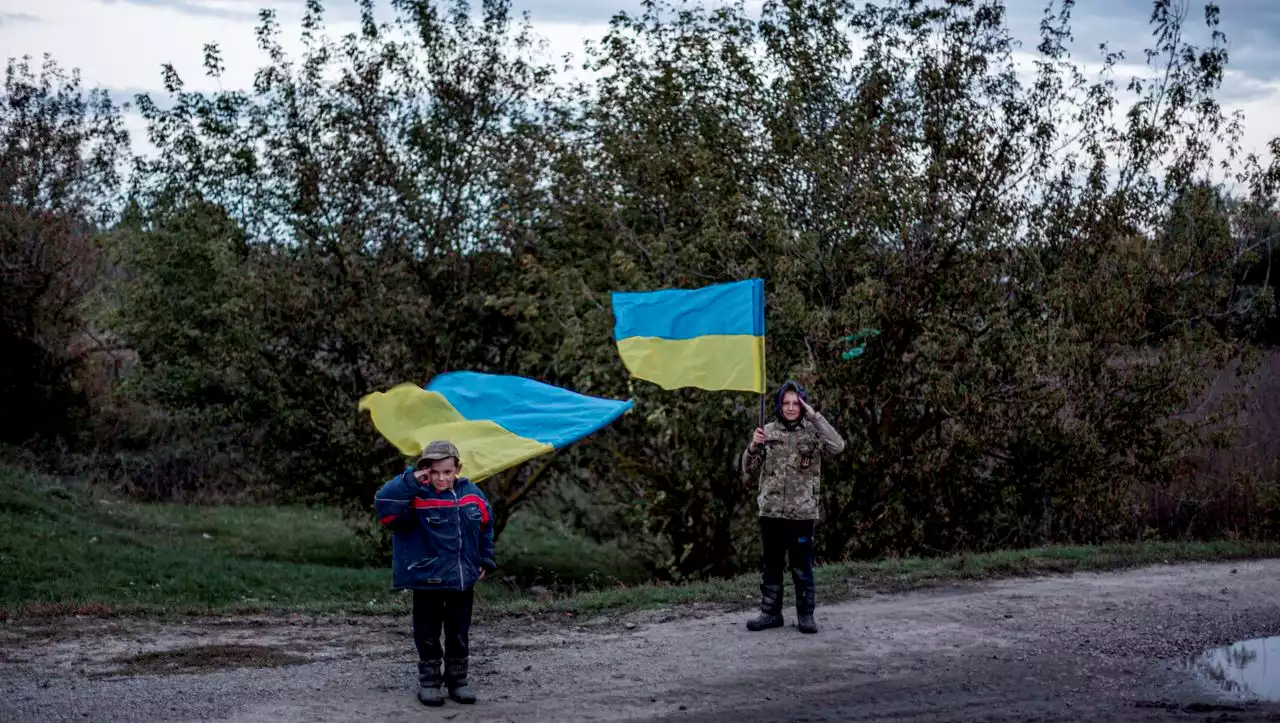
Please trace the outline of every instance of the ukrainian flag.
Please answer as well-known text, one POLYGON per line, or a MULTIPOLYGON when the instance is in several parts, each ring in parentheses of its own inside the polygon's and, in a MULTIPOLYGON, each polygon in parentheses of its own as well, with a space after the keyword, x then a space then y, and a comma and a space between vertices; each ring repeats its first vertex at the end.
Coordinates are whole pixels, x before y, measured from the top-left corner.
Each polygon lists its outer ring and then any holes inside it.
POLYGON ((408 383, 362 397, 358 409, 369 411, 376 429, 405 455, 416 457, 430 440, 445 439, 455 444, 462 455, 462 474, 473 481, 479 481, 541 455, 555 451, 601 429, 631 409, 634 402, 591 397, 522 377, 468 372, 451 372, 434 377, 425 389, 408 383))
POLYGON ((765 391, 764 283, 760 278, 694 289, 672 289, 647 292, 616 292, 611 296, 615 321, 614 335, 620 356, 632 376, 650 381, 666 389, 693 387, 710 390, 765 391))

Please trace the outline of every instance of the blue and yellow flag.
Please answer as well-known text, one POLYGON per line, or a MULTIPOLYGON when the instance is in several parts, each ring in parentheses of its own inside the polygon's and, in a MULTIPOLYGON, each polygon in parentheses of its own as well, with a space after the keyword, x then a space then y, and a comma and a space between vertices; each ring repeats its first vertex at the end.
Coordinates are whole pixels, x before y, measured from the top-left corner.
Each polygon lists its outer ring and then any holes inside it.
POLYGON ((710 390, 738 390, 765 393, 765 373, 764 283, 760 278, 690 290, 674 289, 645 292, 616 292, 611 296, 615 321, 614 334, 620 356, 632 376, 653 382, 666 389, 693 387, 710 390))
POLYGON ((445 439, 455 443, 462 455, 462 474, 476 482, 541 455, 558 450, 605 427, 633 407, 634 402, 591 397, 523 377, 467 372, 453 372, 435 376, 425 389, 407 383, 362 397, 358 409, 369 411, 376 429, 405 455, 417 456, 430 440, 445 439))

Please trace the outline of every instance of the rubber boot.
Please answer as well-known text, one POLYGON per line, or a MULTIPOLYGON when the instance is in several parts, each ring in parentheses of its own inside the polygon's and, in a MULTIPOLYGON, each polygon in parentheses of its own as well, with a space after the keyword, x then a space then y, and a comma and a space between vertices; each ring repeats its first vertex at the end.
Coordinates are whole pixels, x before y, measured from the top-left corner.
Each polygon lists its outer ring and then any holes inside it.
POLYGON ((429 706, 442 706, 445 701, 440 689, 443 681, 441 674, 441 660, 421 661, 418 664, 419 689, 417 693, 418 700, 423 704, 429 706))
POLYGON ((781 610, 782 585, 761 585, 761 612, 758 617, 747 622, 747 628, 751 631, 757 631, 784 626, 784 621, 781 610))
POLYGON ((476 697, 468 683, 468 658, 447 659, 445 669, 445 682, 449 692, 449 697, 456 702, 466 704, 472 704, 476 702, 476 697))
POLYGON ((815 585, 812 572, 804 573, 793 569, 793 580, 795 584, 797 623, 797 627, 801 633, 813 634, 818 632, 814 617, 815 603, 815 585))

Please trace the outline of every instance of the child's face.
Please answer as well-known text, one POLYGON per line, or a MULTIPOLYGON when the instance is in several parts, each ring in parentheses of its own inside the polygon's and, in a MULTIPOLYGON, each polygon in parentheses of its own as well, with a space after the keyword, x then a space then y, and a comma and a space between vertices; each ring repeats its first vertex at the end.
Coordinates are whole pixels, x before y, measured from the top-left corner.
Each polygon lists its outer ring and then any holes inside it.
POLYGON ((782 415, 787 421, 794 422, 800 418, 802 411, 799 397, 794 391, 788 390, 784 394, 780 404, 782 415))
POLYGON ((460 466, 455 459, 451 458, 432 461, 430 465, 426 470, 426 476, 433 487, 438 491, 452 489, 459 473, 460 466))

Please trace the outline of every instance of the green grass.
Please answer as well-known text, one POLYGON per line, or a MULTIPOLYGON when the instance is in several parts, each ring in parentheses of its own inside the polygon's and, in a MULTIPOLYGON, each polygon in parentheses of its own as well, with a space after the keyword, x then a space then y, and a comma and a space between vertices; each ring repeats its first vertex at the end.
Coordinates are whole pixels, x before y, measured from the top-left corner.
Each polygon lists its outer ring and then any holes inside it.
MULTIPOLYGON (((54 615, 72 612, 150 615, 277 611, 316 613, 404 611, 408 608, 407 596, 390 590, 390 568, 366 566, 364 545, 333 509, 290 506, 200 506, 132 503, 7 467, 0 467, 0 570, 0 610, 6 615, 54 615)), ((501 560, 505 574, 529 582, 558 586, 636 583, 643 579, 643 570, 615 546, 598 544, 550 522, 527 516, 513 521, 500 540, 501 560)), ((526 596, 506 584, 485 584, 480 587, 481 605, 493 610, 526 596)))
POLYGON ((528 585, 543 585, 558 589, 593 588, 619 584, 636 585, 647 580, 648 574, 642 565, 614 543, 599 543, 586 537, 564 524, 531 514, 518 514, 511 519, 496 545, 503 571, 528 585))
POLYGON ((104 498, 86 489, 70 489, 46 478, 0 468, 0 564, 7 572, 0 581, 0 604, 8 611, 27 608, 103 605, 120 612, 185 613, 216 610, 280 608, 305 608, 320 600, 334 608, 355 608, 388 597, 386 572, 342 563, 359 559, 358 542, 335 514, 302 508, 242 507, 184 507, 176 505, 141 505, 104 498))
MULTIPOLYGON (((937 558, 907 558, 886 561, 837 563, 820 566, 816 571, 817 594, 822 605, 874 592, 897 592, 946 584, 1042 574, 1115 570, 1156 564, 1280 557, 1280 543, 1224 542, 1125 544, 1089 547, 1049 547, 937 558)), ((509 600, 500 606, 503 613, 571 612, 576 615, 611 612, 616 613, 687 603, 715 603, 743 609, 759 603, 759 577, 753 574, 727 579, 694 582, 681 585, 647 585, 585 592, 551 601, 509 600)))
MULTIPOLYGON (((390 591, 390 570, 364 565, 362 545, 336 512, 318 507, 201 507, 133 503, 10 468, 0 468, 0 616, 32 617, 74 614, 173 616, 196 614, 271 613, 335 614, 400 613, 408 610, 408 596, 390 591)), ((598 544, 546 520, 516 517, 497 546, 503 567, 524 581, 581 581, 599 588, 578 593, 535 597, 493 580, 477 587, 479 618, 518 614, 619 612, 699 601, 747 608, 756 602, 758 586, 756 575, 678 585, 637 584, 643 570, 616 547, 598 544)), ((818 569, 819 597, 825 603, 872 590, 899 590, 944 583, 1006 576, 1122 568, 1155 563, 1280 556, 1280 545, 1221 542, 1039 549, 953 557, 826 565, 818 569)))

